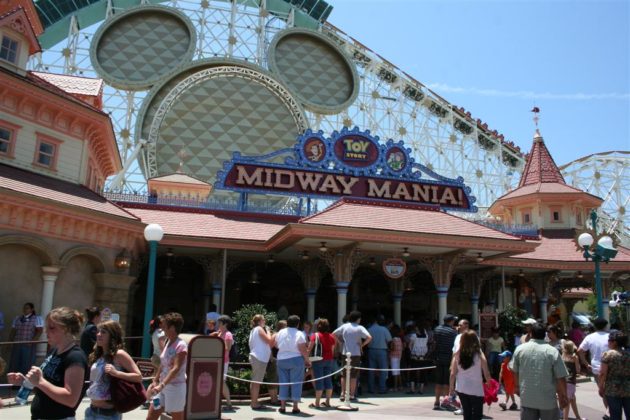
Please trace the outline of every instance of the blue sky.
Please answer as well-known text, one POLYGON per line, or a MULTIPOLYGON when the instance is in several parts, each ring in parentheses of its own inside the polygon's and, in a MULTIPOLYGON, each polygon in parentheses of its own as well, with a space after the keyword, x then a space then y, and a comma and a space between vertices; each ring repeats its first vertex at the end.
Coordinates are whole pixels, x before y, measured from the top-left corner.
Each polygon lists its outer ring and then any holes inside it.
POLYGON ((630 1, 538 0, 519 1, 511 0, 477 1, 453 0, 329 0, 334 9, 328 21, 429 87, 452 103, 461 106, 520 146, 525 152, 530 149, 534 128, 530 111, 534 105, 541 109, 540 130, 557 164, 561 165, 589 154, 612 150, 630 150, 630 1))

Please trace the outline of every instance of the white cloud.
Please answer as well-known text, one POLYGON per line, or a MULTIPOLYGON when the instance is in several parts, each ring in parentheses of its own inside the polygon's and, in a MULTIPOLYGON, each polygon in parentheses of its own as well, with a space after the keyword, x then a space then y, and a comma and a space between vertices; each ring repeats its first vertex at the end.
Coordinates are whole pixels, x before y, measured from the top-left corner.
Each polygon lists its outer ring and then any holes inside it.
POLYGON ((433 83, 425 85, 429 88, 438 92, 455 93, 494 97, 503 97, 525 99, 571 100, 575 101, 586 100, 626 100, 630 99, 630 93, 584 93, 580 92, 576 93, 557 93, 543 92, 521 91, 505 91, 493 89, 482 89, 474 87, 465 87, 453 86, 442 83, 433 83))

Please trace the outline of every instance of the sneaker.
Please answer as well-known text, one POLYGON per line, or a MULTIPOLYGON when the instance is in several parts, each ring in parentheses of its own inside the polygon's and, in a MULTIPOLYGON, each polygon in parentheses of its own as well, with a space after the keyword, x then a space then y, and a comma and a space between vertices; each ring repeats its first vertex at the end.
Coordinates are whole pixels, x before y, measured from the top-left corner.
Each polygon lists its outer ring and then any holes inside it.
POLYGON ((462 409, 458 409, 454 411, 453 414, 458 415, 463 415, 463 411, 462 409))
POLYGON ((434 404, 433 409, 433 410, 438 411, 443 411, 442 407, 438 404, 434 404))
POLYGON ((499 403, 499 405, 503 411, 507 410, 507 407, 506 403, 499 403))
POLYGON ((512 403, 510 407, 509 406, 509 410, 516 411, 518 410, 518 407, 516 403, 512 403))

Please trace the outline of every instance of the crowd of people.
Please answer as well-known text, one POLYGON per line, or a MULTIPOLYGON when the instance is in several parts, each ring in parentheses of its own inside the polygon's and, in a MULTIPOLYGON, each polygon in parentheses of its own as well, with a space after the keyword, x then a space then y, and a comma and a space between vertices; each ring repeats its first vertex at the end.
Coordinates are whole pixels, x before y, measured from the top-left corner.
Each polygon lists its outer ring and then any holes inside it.
MULTIPOLYGON (((577 323, 565 334, 558 324, 546 326, 532 318, 523 321, 523 333, 515 336, 513 343, 504 341, 498 328, 493 329, 490 337, 481 339, 467 321, 449 313, 434 329, 430 321, 408 322, 402 328, 377 315, 365 328, 359 311, 351 311, 334 331, 326 318, 302 324, 298 315, 290 315, 270 329, 261 313, 252 317, 249 335, 249 361, 252 371, 250 389, 252 410, 271 410, 260 402, 261 385, 265 384, 270 397, 268 405, 278 406, 278 413, 286 413, 290 402, 292 414, 299 414, 305 378, 312 378, 315 396, 311 409, 331 408, 334 389, 339 384, 341 401, 356 401, 363 382, 371 394, 385 394, 392 391, 423 395, 431 377, 435 385, 434 410, 451 410, 469 420, 482 419, 484 398, 496 382, 495 394, 500 384, 506 399, 498 405, 504 410, 520 410, 521 420, 569 418, 570 410, 581 420, 576 399, 576 377, 581 373, 592 373, 607 412, 603 419, 619 420, 630 417, 630 355, 627 336, 621 330, 609 330, 606 319, 595 319, 593 333, 585 334, 577 323), (351 367, 348 384, 342 370, 347 356, 351 367), (367 367, 366 381, 359 381, 361 366, 367 367)), ((117 321, 101 320, 99 308, 87 308, 85 316, 68 307, 55 308, 39 321, 32 304, 25 304, 23 316, 13 322, 16 336, 35 338, 45 330, 50 350, 40 366, 34 366, 34 349, 16 348, 7 377, 10 383, 17 386, 28 384, 35 390, 30 410, 33 418, 73 418, 84 394, 91 401, 84 414, 87 420, 121 419, 122 415, 113 404, 111 384, 115 379, 140 384, 143 379, 137 365, 124 348, 123 330, 117 321)), ((147 420, 156 420, 165 411, 174 419, 183 419, 186 400, 187 343, 179 337, 185 321, 179 313, 171 312, 157 317, 151 322, 152 362, 155 373, 147 389, 148 403, 147 420)), ((232 407, 226 377, 234 338, 230 330, 232 320, 214 309, 207 316, 204 334, 221 338, 224 344, 224 376, 222 392, 226 410, 232 407)))

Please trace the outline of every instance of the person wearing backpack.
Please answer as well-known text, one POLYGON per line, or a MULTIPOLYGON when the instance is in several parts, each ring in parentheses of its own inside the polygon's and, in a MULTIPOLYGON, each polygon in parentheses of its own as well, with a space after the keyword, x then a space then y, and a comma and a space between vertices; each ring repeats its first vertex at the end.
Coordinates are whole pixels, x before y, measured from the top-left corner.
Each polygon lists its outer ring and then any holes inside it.
MULTIPOLYGON (((425 328, 420 331, 417 330, 411 334, 409 338, 410 358, 410 367, 415 368, 424 368, 432 365, 432 362, 427 357, 429 352, 430 344, 430 335, 425 328)), ((418 386, 418 393, 423 395, 425 385, 427 381, 427 369, 423 370, 417 370, 411 373, 410 378, 410 390, 408 393, 412 394, 416 392, 415 385, 417 382, 418 386)))

